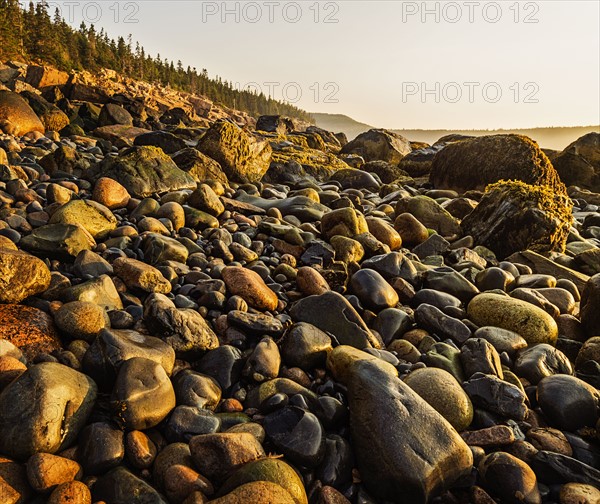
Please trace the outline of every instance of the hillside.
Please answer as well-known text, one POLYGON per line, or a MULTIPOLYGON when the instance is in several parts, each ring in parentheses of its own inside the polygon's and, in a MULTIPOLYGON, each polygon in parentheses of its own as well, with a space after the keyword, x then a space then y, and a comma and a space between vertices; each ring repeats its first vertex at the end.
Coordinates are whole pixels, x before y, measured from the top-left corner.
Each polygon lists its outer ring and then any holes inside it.
MULTIPOLYGON (((440 138, 449 134, 459 134, 477 136, 511 133, 522 134, 533 138, 541 147, 556 150, 561 150, 578 138, 590 132, 600 132, 600 126, 582 126, 578 127, 555 127, 520 129, 476 130, 450 130, 444 129, 434 130, 412 129, 393 129, 412 141, 419 141, 429 143, 433 143, 440 138)), ((355 120, 345 115, 341 114, 311 113, 318 126, 330 131, 343 132, 347 135, 348 139, 353 139, 359 134, 374 127, 355 120)))
POLYGON ((281 114, 306 121, 311 120, 308 113, 290 104, 279 101, 251 90, 236 89, 232 83, 218 76, 209 77, 207 69, 198 70, 189 66, 185 67, 182 61, 175 62, 160 58, 160 54, 150 56, 141 45, 133 42, 130 35, 111 39, 103 29, 97 31, 94 25, 87 26, 83 22, 78 30, 73 29, 60 15, 59 11, 51 13, 46 3, 30 3, 28 9, 21 8, 18 0, 0 0, 0 61, 12 60, 53 66, 63 71, 87 71, 95 73, 103 69, 114 70, 124 77, 170 87, 176 90, 204 96, 221 106, 241 110, 256 118, 261 115, 281 114))

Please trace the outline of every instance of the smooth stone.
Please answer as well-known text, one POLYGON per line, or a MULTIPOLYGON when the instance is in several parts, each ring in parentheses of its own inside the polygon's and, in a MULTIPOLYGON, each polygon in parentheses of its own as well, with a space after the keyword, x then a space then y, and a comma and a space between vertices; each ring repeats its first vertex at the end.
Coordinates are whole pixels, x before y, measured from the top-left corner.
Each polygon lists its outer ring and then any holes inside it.
POLYGON ((103 422, 96 422, 86 426, 80 435, 79 442, 77 449, 77 458, 80 460, 86 474, 96 475, 105 473, 109 470, 118 466, 122 463, 125 454, 124 439, 124 435, 122 430, 111 423, 103 422))
POLYGON ((499 354, 505 352, 511 356, 513 356, 518 351, 527 347, 527 341, 518 334, 518 333, 497 327, 489 326, 483 326, 476 330, 473 335, 476 338, 483 338, 491 343, 499 354))
POLYGON ((545 450, 569 456, 573 456, 573 451, 567 437, 560 430, 552 428, 532 428, 528 430, 526 436, 528 441, 539 450, 545 450))
POLYGON ((48 498, 47 504, 92 504, 92 500, 91 493, 87 485, 79 481, 74 481, 70 482, 64 483, 54 489, 48 498))
POLYGON ((364 261, 360 266, 364 269, 370 269, 374 270, 388 280, 399 277, 416 286, 418 273, 416 268, 412 261, 405 256, 400 252, 389 252, 391 253, 376 255, 364 261))
POLYGON ((215 379, 224 392, 229 390, 240 379, 242 370, 245 360, 242 353, 239 349, 229 345, 224 345, 206 353, 195 366, 196 370, 215 379))
POLYGON ((298 394, 302 396, 309 405, 314 405, 317 401, 317 395, 313 392, 299 384, 287 378, 276 378, 262 383, 260 386, 253 389, 248 393, 244 406, 247 408, 258 408, 269 398, 277 394, 282 393, 291 396, 298 394))
POLYGON ((527 413, 527 408, 525 404, 526 398, 525 394, 516 386, 500 379, 494 376, 477 373, 464 383, 463 387, 475 406, 499 415, 517 420, 523 420, 527 413))
POLYGON ((259 310, 276 310, 278 303, 278 299, 276 294, 266 285, 261 277, 255 272, 247 268, 228 266, 223 269, 221 273, 222 277, 226 284, 229 291, 234 295, 238 295, 244 299, 250 306, 259 310))
POLYGON ((356 364, 365 361, 371 362, 385 370, 387 372, 397 377, 398 371, 393 365, 374 355, 347 345, 339 345, 332 350, 328 355, 327 360, 327 369, 337 381, 347 385, 352 374, 353 368, 356 364))
POLYGON ((93 486, 92 491, 94 502, 102 501, 112 504, 130 504, 134 503, 153 504, 168 504, 166 500, 150 485, 130 472, 126 468, 121 466, 100 477, 93 486))
POLYGON ((541 294, 551 303, 558 307, 561 314, 572 314, 576 307, 576 301, 572 293, 565 289, 561 288, 541 288, 536 291, 541 294))
POLYGON ((530 383, 536 385, 545 377, 558 374, 573 375, 573 370, 568 358, 559 350, 552 346, 547 344, 540 344, 530 348, 520 351, 515 362, 513 370, 518 376, 526 378, 530 383))
POLYGON ((63 304, 54 314, 54 321, 59 330, 73 339, 81 339, 90 342, 104 329, 110 326, 109 318, 105 310, 96 304, 87 302, 77 301, 63 304))
POLYGON ((23 237, 19 242, 19 246, 28 251, 36 254, 65 259, 71 259, 77 256, 82 250, 90 250, 96 246, 96 242, 90 233, 85 230, 81 225, 67 224, 48 224, 35 229, 28 235, 23 237))
POLYGON ((38 452, 54 453, 67 448, 74 443, 80 430, 83 428, 95 402, 97 391, 96 384, 87 376, 59 363, 45 362, 31 367, 3 390, 0 396, 0 453, 22 460, 38 452))
POLYGON ((362 269, 353 274, 350 280, 350 287, 365 307, 377 311, 387 308, 393 308, 399 301, 398 295, 391 285, 376 271, 369 269, 362 269))
POLYGON ((595 388, 577 377, 560 374, 544 377, 538 384, 537 391, 537 401, 549 423, 557 428, 573 432, 583 427, 591 427, 595 425, 599 417, 600 392, 595 388))
POLYGON ((404 383, 412 389, 449 422, 459 432, 466 430, 473 420, 473 406, 469 396, 465 393, 460 384, 452 375, 443 369, 433 368, 415 369, 404 378, 404 383))
POLYGON ((97 202, 112 210, 126 207, 131 197, 127 190, 118 181, 105 177, 101 177, 96 182, 92 194, 92 199, 97 202))
POLYGON ((473 461, 471 451, 451 425, 407 385, 398 378, 380 366, 368 361, 359 361, 351 369, 348 390, 351 432, 359 470, 362 478, 369 491, 380 498, 408 503, 425 502, 453 485, 460 478, 470 473, 473 461))
POLYGON ((484 488, 492 494, 501 498, 503 502, 514 504, 541 504, 542 500, 538 487, 536 475, 526 463, 508 453, 502 452, 496 452, 487 456, 479 465, 479 473, 483 481, 484 488))
POLYGON ((396 216, 394 223, 394 228, 400 235, 404 244, 410 247, 417 245, 425 241, 429 236, 427 228, 414 216, 410 213, 402 213, 396 216))
POLYGON ((265 481, 277 484, 286 490, 292 497, 295 504, 308 504, 308 500, 303 482, 295 470, 282 460, 273 458, 266 458, 251 462, 244 465, 229 477, 220 489, 219 494, 224 495, 245 484, 260 481, 265 481))
POLYGON ((193 406, 178 405, 172 412, 168 420, 164 431, 166 439, 171 442, 189 442, 194 436, 204 434, 209 434, 217 432, 221 429, 221 420, 211 410, 198 408, 193 406))
POLYGON ((173 383, 178 405, 184 405, 213 410, 217 407, 221 399, 221 389, 217 381, 211 377, 186 368, 185 370, 179 372, 173 379, 173 383))
POLYGON ((212 504, 226 504, 257 503, 298 504, 298 501, 295 500, 290 493, 281 486, 275 483, 268 481, 254 481, 239 486, 224 496, 208 501, 212 504))
POLYGON ((145 236, 143 243, 143 250, 145 259, 150 263, 154 265, 167 261, 174 261, 186 264, 189 254, 188 249, 180 242, 172 238, 158 234, 152 233, 145 236))
POLYGON ((120 423, 128 430, 144 430, 156 426, 175 408, 176 402, 175 393, 169 377, 163 367, 158 362, 140 357, 136 357, 126 361, 120 366, 111 397, 111 408, 116 421, 120 423))
POLYGON ((475 284, 481 292, 498 289, 506 292, 514 283, 515 279, 513 275, 509 272, 504 270, 499 267, 491 267, 477 273, 475 280, 475 284))
POLYGON ((423 362, 428 366, 444 369, 454 376, 461 384, 464 380, 464 373, 460 359, 460 350, 454 346, 441 342, 433 343, 422 358, 423 362))
POLYGON ((368 226, 364 216, 352 208, 340 208, 324 214, 321 220, 321 231, 325 239, 329 240, 334 236, 339 235, 349 238, 353 238, 357 235, 368 232, 368 226))
POLYGON ((555 344, 558 336, 558 328, 554 319, 542 309, 520 300, 496 294, 484 293, 475 297, 468 305, 467 312, 470 320, 480 326, 495 326, 518 333, 531 345, 542 343, 555 344))
POLYGON ((303 298, 292 306, 290 313, 293 320, 297 322, 305 322, 333 335, 341 345, 350 345, 360 349, 368 347, 381 348, 382 344, 370 330, 360 316, 345 297, 335 291, 330 291, 318 296, 314 295, 303 298))
POLYGON ((243 372, 245 376, 251 377, 254 381, 259 382, 274 378, 278 376, 281 363, 281 359, 278 346, 270 337, 266 337, 260 340, 248 358, 243 372))
POLYGON ((296 281, 299 290, 306 295, 319 295, 331 289, 330 288, 327 282, 323 277, 316 269, 308 266, 304 266, 299 268, 297 272, 296 281))
POLYGON ((263 425, 267 437, 281 453, 292 462, 303 467, 313 468, 319 465, 324 455, 324 436, 325 432, 317 417, 313 414, 300 408, 291 406, 280 409, 266 416, 263 421, 263 425))
POLYGON ((326 435, 325 444, 325 449, 323 461, 317 469, 317 478, 325 485, 333 486, 342 488, 352 481, 352 470, 355 464, 352 448, 349 442, 344 438, 335 434, 326 435))
POLYGON ((439 267, 425 272, 424 277, 424 287, 445 292, 454 296, 459 299, 464 303, 471 301, 479 292, 476 286, 461 274, 449 267, 439 267))
POLYGON ((467 339, 471 337, 471 330, 462 321, 447 315, 434 306, 427 304, 420 304, 414 313, 416 323, 421 327, 427 330, 431 333, 437 335, 441 338, 450 338, 459 343, 464 343, 467 339))
POLYGON ((304 322, 299 322, 292 326, 281 343, 281 353, 287 365, 294 367, 299 367, 306 371, 310 370, 316 367, 324 365, 327 355, 332 349, 332 342, 330 337, 324 332, 312 325, 304 322))
POLYGON ((405 311, 394 308, 388 308, 379 312, 376 319, 373 327, 381 336, 385 345, 389 345, 392 341, 397 340, 402 337, 404 333, 408 331, 412 325, 411 317, 405 311))
POLYGON ((123 362, 136 357, 141 357, 152 360, 160 364, 168 375, 172 373, 175 361, 175 353, 171 346, 160 339, 152 336, 148 336, 132 330, 103 329, 90 346, 85 355, 82 364, 83 370, 97 382, 101 389, 111 389, 117 374, 118 370, 123 362))
POLYGON ((421 304, 427 304, 432 305, 441 310, 450 306, 459 308, 461 305, 461 300, 451 294, 431 289, 425 289, 425 288, 417 291, 411 302, 411 305, 417 307, 421 304))
POLYGON ((582 325, 588 337, 600 336, 600 310, 596 307, 600 306, 600 273, 590 278, 586 284, 581 297, 580 312, 582 325))
POLYGON ((31 456, 27 462, 27 477, 32 488, 39 493, 44 493, 50 491, 54 487, 74 480, 81 472, 81 466, 75 461, 62 457, 46 453, 38 453, 31 456))
POLYGON ((600 490, 593 486, 580 483, 566 483, 560 488, 559 500, 560 504, 592 504, 600 502, 600 490))
POLYGON ((127 433, 125 443, 125 453, 128 461, 135 469, 149 469, 152 465, 157 455, 158 450, 156 445, 147 435, 140 431, 132 431, 127 433))
POLYGON ((510 445, 515 442, 515 433, 509 426, 503 425, 494 425, 494 426, 473 431, 468 431, 461 434, 466 443, 470 446, 477 446, 483 448, 497 447, 506 445, 510 445))
POLYGON ((216 433, 196 436, 190 440, 190 451, 196 466, 200 473, 212 481, 221 482, 230 474, 245 464, 264 457, 265 453, 259 441, 250 433, 216 433))

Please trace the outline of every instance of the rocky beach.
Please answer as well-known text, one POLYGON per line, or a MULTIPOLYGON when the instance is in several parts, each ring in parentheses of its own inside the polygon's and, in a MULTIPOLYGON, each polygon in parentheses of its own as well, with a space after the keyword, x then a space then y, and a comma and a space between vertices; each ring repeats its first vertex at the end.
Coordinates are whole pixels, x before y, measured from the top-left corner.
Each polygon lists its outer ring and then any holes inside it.
POLYGON ((12 62, 0 64, 0 504, 421 504, 599 504, 600 495, 600 133, 586 134, 561 151, 550 151, 523 135, 447 136, 430 145, 412 141, 385 129, 372 129, 353 139, 279 114, 255 118, 197 95, 127 78, 112 71, 65 73, 50 67, 12 62))

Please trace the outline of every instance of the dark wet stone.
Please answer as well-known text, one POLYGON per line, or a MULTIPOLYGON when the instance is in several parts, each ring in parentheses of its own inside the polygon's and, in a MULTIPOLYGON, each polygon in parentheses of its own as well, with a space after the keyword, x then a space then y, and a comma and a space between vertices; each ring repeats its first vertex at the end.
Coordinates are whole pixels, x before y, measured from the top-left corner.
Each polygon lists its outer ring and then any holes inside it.
POLYGON ((474 405, 496 414, 517 420, 523 420, 527 412, 527 408, 525 404, 526 396, 518 387, 502 380, 494 376, 477 373, 470 378, 463 386, 465 390, 471 399, 474 405))
POLYGON ((126 330, 104 329, 90 346, 85 355, 82 364, 83 370, 95 380, 101 388, 108 389, 112 388, 119 366, 124 362, 135 357, 143 357, 161 364, 168 374, 172 372, 175 360, 175 354, 170 345, 155 337, 143 335, 135 331, 126 330))
POLYGON ((314 240, 307 248, 300 258, 301 263, 305 265, 319 265, 325 268, 329 267, 334 260, 335 252, 333 248, 327 243, 319 240, 314 240))
POLYGON ((421 289, 415 294, 410 305, 417 306, 424 303, 435 306, 441 310, 449 306, 456 307, 461 307, 461 301, 456 297, 450 294, 432 289, 421 289))
POLYGON ((600 487, 600 470, 583 463, 571 457, 548 451, 540 450, 533 458, 531 462, 531 466, 540 480, 547 484, 552 484, 574 482, 590 484, 598 488, 600 487))
POLYGON ((516 278, 515 288, 523 287, 532 289, 547 288, 551 288, 556 286, 556 279, 553 275, 537 274, 523 274, 516 278))
POLYGON ((212 411, 191 406, 186 406, 182 405, 176 407, 171 414, 164 429, 164 433, 167 440, 172 443, 181 442, 189 442, 191 438, 197 435, 214 433, 219 431, 221 426, 221 420, 212 411))
POLYGON ((324 453, 324 431, 317 417, 313 414, 296 407, 286 407, 266 416, 263 422, 263 426, 267 436, 280 452, 284 454, 291 462, 306 467, 316 467, 322 460, 324 453))
POLYGON ((499 267, 490 267, 478 273, 475 278, 475 284, 481 292, 498 289, 506 292, 515 280, 514 276, 509 272, 499 267))
POLYGON ((526 378, 531 384, 536 384, 545 377, 558 374, 573 375, 572 367, 567 357, 559 350, 548 344, 543 343, 523 350, 519 353, 514 366, 514 371, 518 376, 526 378))
POLYGON ((591 427, 595 425, 599 417, 600 392, 590 385, 579 378, 562 374, 557 374, 543 378, 538 384, 537 391, 537 401, 550 425, 572 432, 586 426, 591 427))
POLYGON ((424 287, 435 290, 437 290, 451 294, 465 303, 471 300, 479 291, 476 286, 469 281, 461 274, 449 267, 441 267, 426 272, 424 276, 424 287))
POLYGON ((344 422, 346 421, 348 413, 347 407, 339 400, 330 396, 325 395, 318 397, 317 404, 312 408, 312 412, 314 412, 325 428, 329 430, 340 426, 344 422))
POLYGON ((392 252, 387 254, 379 255, 370 258, 364 261, 360 266, 364 269, 373 269, 387 279, 390 279, 399 277, 409 282, 410 284, 415 285, 418 277, 418 273, 412 261, 399 252, 392 252))
POLYGON ((376 271, 369 269, 361 269, 351 276, 350 287, 360 300, 362 305, 369 309, 377 311, 387 308, 393 308, 399 301, 398 295, 391 285, 376 271))
POLYGON ((461 348, 461 362, 465 373, 465 377, 469 378, 474 374, 478 372, 489 375, 493 375, 503 379, 503 373, 499 355, 491 343, 484 339, 480 338, 470 338, 464 342, 461 348))
POLYGON ((519 350, 527 348, 527 341, 515 332, 492 326, 484 326, 477 329, 473 335, 475 338, 482 338, 490 342, 499 353, 506 352, 511 356, 515 354, 519 350))
POLYGON ((450 317, 434 306, 427 304, 421 304, 415 311, 415 319, 418 325, 426 329, 430 332, 437 335, 442 338, 450 338, 461 344, 471 337, 471 330, 460 320, 450 317))
POLYGON ((423 357, 423 362, 428 366, 437 367, 446 370, 456 378, 458 382, 462 383, 465 379, 460 358, 460 350, 446 343, 437 342, 432 345, 432 346, 423 357))
POLYGON ((383 345, 368 328, 358 313, 342 295, 331 290, 321 295, 308 296, 297 302, 292 308, 290 312, 293 320, 312 324, 320 329, 333 335, 340 344, 355 346, 360 349, 370 346, 379 348, 383 345))
POLYGON ((543 310, 549 314, 554 318, 556 318, 560 315, 560 311, 558 307, 552 303, 538 291, 530 288, 517 288, 510 292, 511 297, 525 301, 543 310))
POLYGON ((121 464, 125 455, 124 438, 124 432, 116 426, 105 422, 97 422, 89 425, 83 430, 79 438, 79 443, 77 449, 77 456, 86 474, 96 475, 103 474, 109 470, 116 467, 121 464))
POLYGON ((496 452, 487 456, 479 465, 479 471, 484 487, 491 495, 500 497, 503 502, 514 504, 540 504, 542 500, 538 487, 535 473, 525 462, 505 452, 496 452))
POLYGON ((292 326, 281 343, 281 352, 285 362, 288 366, 297 367, 307 371, 319 366, 324 366, 327 354, 332 348, 332 342, 330 337, 324 332, 312 325, 304 322, 299 322, 292 326))
POLYGON ((388 308, 379 312, 375 321, 374 328, 381 336, 385 345, 389 345, 394 340, 401 338, 404 333, 409 330, 412 325, 411 317, 405 312, 399 309, 393 308, 388 308))
POLYGON ((102 501, 113 504, 130 504, 134 503, 147 504, 167 504, 167 501, 150 485, 130 472, 125 467, 117 467, 107 474, 99 478, 93 486, 92 491, 92 495, 95 502, 102 501))
POLYGON ((190 369, 186 369, 176 374, 173 383, 178 405, 185 405, 214 410, 218 404, 221 398, 221 390, 216 380, 209 376, 197 372, 190 369))
POLYGON ((428 257, 437 255, 440 256, 446 254, 450 249, 450 243, 439 234, 435 233, 422 243, 413 248, 412 252, 417 255, 420 259, 424 259, 428 257))
POLYGON ((324 485, 342 488, 352 481, 352 470, 354 466, 354 458, 351 446, 347 440, 340 436, 332 433, 325 438, 325 451, 323 460, 321 464, 317 469, 316 476, 324 485))
POLYGON ((244 363, 244 359, 240 350, 234 347, 228 345, 224 345, 205 354, 195 366, 196 370, 206 375, 213 377, 219 384, 223 391, 228 391, 230 387, 239 381, 244 363))
POLYGON ((361 477, 369 491, 383 499, 391 499, 399 503, 427 502, 430 498, 444 491, 462 477, 470 473, 473 461, 471 451, 458 434, 438 413, 398 378, 389 373, 387 369, 372 361, 358 361, 351 368, 348 389, 349 406, 351 414, 350 423, 354 449, 361 477))
POLYGON ((250 313, 236 310, 232 310, 227 315, 227 319, 230 324, 241 329, 247 334, 259 336, 259 335, 282 336, 284 329, 283 324, 276 318, 271 316, 259 313, 250 313))

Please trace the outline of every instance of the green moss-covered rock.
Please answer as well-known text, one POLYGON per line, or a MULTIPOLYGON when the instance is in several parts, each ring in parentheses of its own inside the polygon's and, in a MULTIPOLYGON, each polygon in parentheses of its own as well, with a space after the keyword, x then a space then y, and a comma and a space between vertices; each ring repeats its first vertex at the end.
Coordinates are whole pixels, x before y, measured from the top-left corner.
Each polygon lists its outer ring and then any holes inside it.
POLYGON ((223 121, 214 123, 210 128, 200 139, 197 146, 198 150, 217 161, 221 166, 230 180, 237 182, 255 182, 260 180, 269 167, 272 149, 267 141, 259 140, 248 134, 235 124, 223 121))
POLYGON ((195 188, 197 183, 189 174, 178 168, 171 158, 159 148, 151 146, 137 146, 126 150, 123 154, 117 157, 108 157, 101 163, 94 168, 90 177, 95 180, 101 177, 108 177, 118 181, 132 195, 139 198, 144 198, 153 194, 195 188))
POLYGON ((69 117, 55 105, 47 101, 41 96, 29 91, 25 91, 20 95, 26 99, 30 106, 39 118, 47 131, 59 131, 66 127, 70 122, 69 117))
POLYGON ((573 221, 571 200, 562 192, 557 192, 549 186, 529 185, 519 181, 501 181, 487 187, 485 194, 477 206, 461 223, 464 233, 472 235, 477 243, 490 249, 500 258, 504 258, 516 252, 528 249, 541 253, 551 251, 564 251, 570 227, 573 221))
POLYGON ((173 160, 180 169, 188 173, 192 178, 198 182, 203 182, 210 179, 220 182, 225 185, 229 184, 226 176, 218 162, 202 153, 196 149, 192 148, 186 148, 179 151, 173 155, 173 160))
POLYGON ((489 184, 505 179, 520 180, 528 184, 550 186, 558 192, 564 192, 564 188, 556 171, 547 157, 533 140, 525 136, 513 134, 509 135, 493 135, 474 138, 449 144, 436 154, 432 162, 430 180, 435 188, 450 189, 462 192, 473 189, 482 190, 489 184))
POLYGON ((426 196, 422 195, 399 200, 396 206, 396 215, 400 215, 404 213, 412 214, 418 221, 426 227, 432 229, 443 236, 448 236, 460 233, 460 226, 459 221, 433 199, 426 196))

